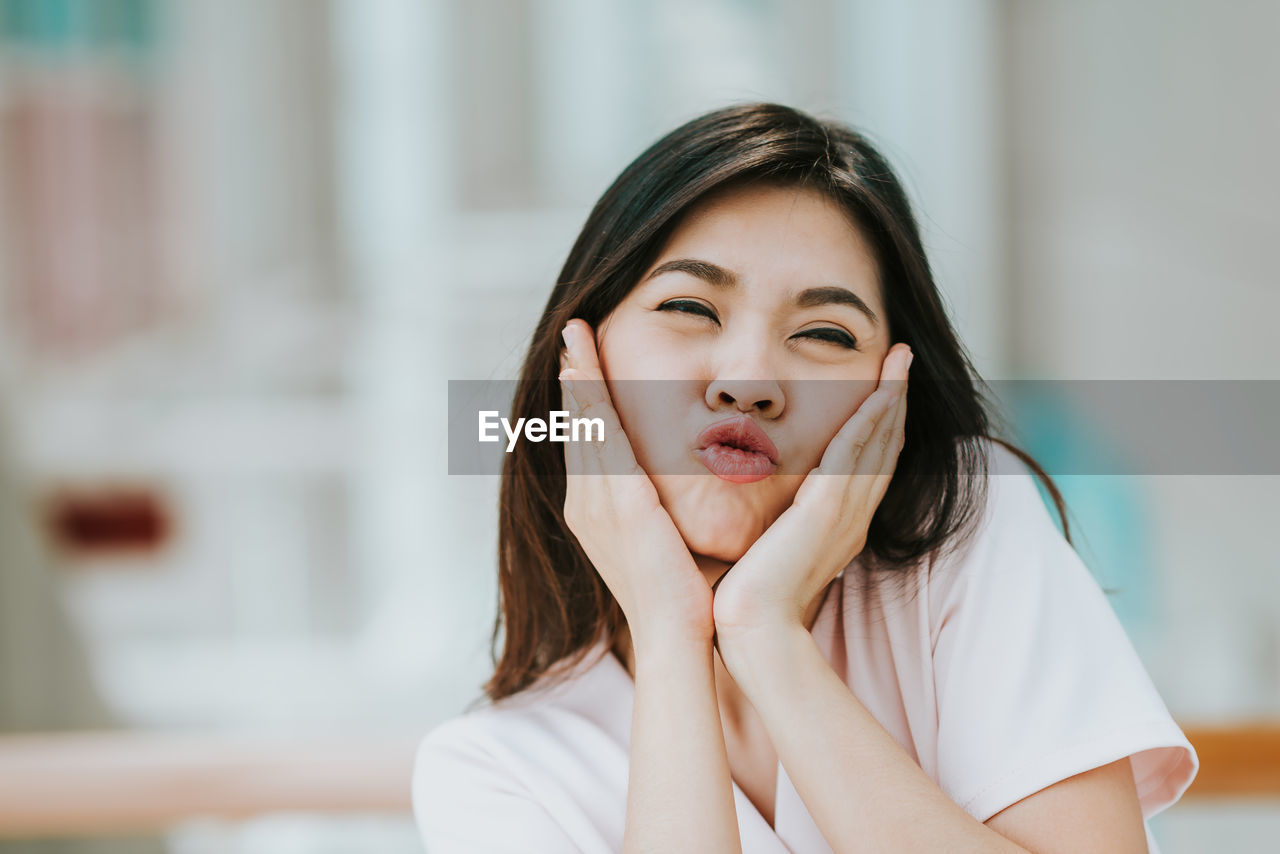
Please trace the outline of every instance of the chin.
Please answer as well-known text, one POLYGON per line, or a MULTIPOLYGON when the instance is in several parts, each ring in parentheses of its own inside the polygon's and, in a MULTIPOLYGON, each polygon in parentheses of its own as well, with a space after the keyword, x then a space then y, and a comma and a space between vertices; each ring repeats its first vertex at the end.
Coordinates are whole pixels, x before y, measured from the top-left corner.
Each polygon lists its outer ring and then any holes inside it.
POLYGON ((718 520, 701 518, 683 522, 679 519, 674 520, 691 553, 729 563, 735 563, 746 553, 758 538, 759 534, 758 530, 750 530, 740 524, 734 524, 718 520))
POLYGON ((761 494, 747 491, 742 485, 730 484, 708 475, 676 478, 680 483, 656 483, 660 497, 688 548, 694 554, 732 563, 740 559, 764 532, 777 514, 770 514, 760 505, 761 494))

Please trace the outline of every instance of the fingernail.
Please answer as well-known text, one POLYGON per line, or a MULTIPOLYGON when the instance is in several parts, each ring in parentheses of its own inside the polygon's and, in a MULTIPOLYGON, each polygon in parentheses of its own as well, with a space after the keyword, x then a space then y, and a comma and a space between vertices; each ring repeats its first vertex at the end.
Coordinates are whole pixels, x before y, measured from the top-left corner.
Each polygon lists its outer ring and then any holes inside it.
POLYGON ((905 368, 909 369, 914 357, 914 353, 909 348, 905 368))
POLYGON ((568 332, 569 326, 567 323, 562 329, 561 335, 567 346, 569 343, 569 339, 568 332))

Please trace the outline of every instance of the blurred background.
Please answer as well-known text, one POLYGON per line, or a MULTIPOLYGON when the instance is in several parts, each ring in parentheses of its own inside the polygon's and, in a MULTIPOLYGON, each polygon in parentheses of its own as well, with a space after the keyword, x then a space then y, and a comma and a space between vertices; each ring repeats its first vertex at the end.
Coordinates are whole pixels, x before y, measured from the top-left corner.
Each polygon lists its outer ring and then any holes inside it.
MULTIPOLYGON (((0 0, 0 734, 0 852, 420 852, 407 800, 415 740, 480 693, 495 605, 496 481, 447 475, 443 423, 448 379, 511 379, 557 272, 592 204, 623 166, 660 135, 701 112, 743 99, 779 101, 863 128, 886 152, 912 191, 941 288, 979 369, 987 379, 1280 379, 1273 343, 1280 296, 1272 255, 1280 221, 1279 4, 1198 0, 634 0, 0 0)), ((1276 727, 1280 725, 1280 560, 1269 534, 1280 510, 1276 476, 1062 476, 1079 551, 1104 586, 1172 712, 1202 751, 1202 776, 1181 803, 1151 822, 1165 854, 1264 850, 1280 833, 1276 727)), ((1015 414, 1025 446, 1051 464, 1107 451, 1063 400, 1027 400, 1015 414)))

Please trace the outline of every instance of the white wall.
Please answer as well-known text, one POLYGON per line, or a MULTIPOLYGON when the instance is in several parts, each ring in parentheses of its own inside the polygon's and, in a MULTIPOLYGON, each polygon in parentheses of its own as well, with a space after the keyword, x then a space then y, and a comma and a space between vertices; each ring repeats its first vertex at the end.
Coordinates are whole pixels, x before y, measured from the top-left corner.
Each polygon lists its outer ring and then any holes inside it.
MULTIPOLYGON (((1276 108, 1280 61, 1274 42, 1280 30, 1280 6, 1273 3, 1171 3, 1149 0, 1028 3, 1006 0, 1004 6, 1009 167, 1008 238, 1012 306, 1011 351, 1023 377, 1065 379, 1280 379, 1274 328, 1280 312, 1280 282, 1273 255, 1280 224, 1280 112, 1276 108)), ((1156 631, 1141 651, 1174 715, 1187 722, 1280 716, 1280 562, 1272 535, 1280 509, 1280 476, 1134 478, 1131 484, 1147 498, 1153 531, 1155 582, 1149 589, 1156 631)), ((1152 824, 1166 852, 1263 850, 1280 831, 1280 809, 1270 802, 1247 805, 1179 805, 1152 824)))

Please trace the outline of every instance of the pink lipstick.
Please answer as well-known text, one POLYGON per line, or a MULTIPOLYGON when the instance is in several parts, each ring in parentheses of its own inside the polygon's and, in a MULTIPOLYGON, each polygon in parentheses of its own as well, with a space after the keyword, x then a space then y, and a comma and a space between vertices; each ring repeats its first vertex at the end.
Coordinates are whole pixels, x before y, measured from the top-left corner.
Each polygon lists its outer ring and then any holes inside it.
POLYGON ((697 437, 694 454, 707 469, 720 478, 735 483, 751 483, 767 478, 777 468, 779 451, 761 428, 749 416, 741 415, 719 421, 705 428, 697 437))

